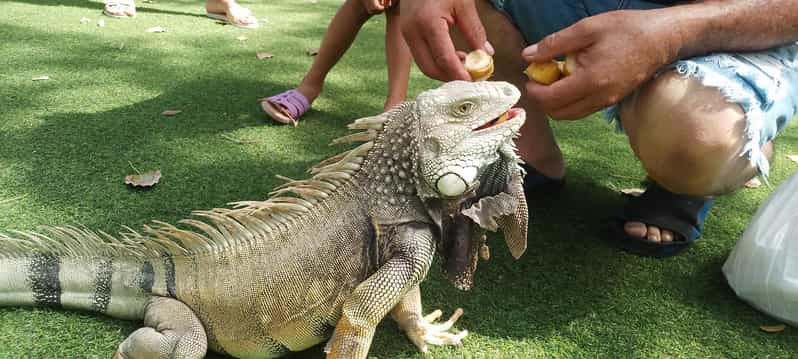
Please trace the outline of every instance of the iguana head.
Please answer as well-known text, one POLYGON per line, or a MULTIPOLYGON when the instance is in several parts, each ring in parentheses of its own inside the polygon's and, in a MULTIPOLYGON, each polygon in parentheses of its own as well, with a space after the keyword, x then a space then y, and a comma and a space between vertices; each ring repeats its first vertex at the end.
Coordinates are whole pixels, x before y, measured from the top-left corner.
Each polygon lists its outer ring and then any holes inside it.
POLYGON ((485 168, 499 159, 499 149, 505 146, 511 146, 525 120, 525 113, 523 109, 511 107, 520 99, 520 91, 511 84, 503 82, 475 82, 453 81, 433 90, 422 93, 415 99, 420 130, 419 157, 418 161, 423 182, 420 194, 424 196, 446 198, 456 198, 475 188, 478 178, 485 168))
POLYGON ((417 186, 419 195, 429 203, 438 203, 437 216, 441 227, 439 250, 447 277, 461 290, 470 288, 480 249, 484 244, 485 231, 495 231, 501 227, 513 255, 517 258, 526 249, 526 229, 527 221, 526 204, 521 187, 521 175, 513 142, 525 120, 524 109, 512 108, 521 96, 516 86, 503 82, 471 82, 455 81, 419 95, 415 104, 419 131, 418 170, 417 186))

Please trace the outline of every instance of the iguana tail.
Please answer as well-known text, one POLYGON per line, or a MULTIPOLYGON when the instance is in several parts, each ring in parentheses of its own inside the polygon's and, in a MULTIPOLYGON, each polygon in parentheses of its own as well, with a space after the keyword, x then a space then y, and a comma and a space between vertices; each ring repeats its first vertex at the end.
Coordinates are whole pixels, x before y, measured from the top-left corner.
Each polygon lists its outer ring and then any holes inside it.
POLYGON ((123 239, 103 239, 99 235, 80 228, 69 227, 65 228, 47 228, 45 234, 17 232, 19 239, 0 234, 0 306, 44 306, 91 311, 122 319, 142 319, 147 301, 154 295, 166 296, 173 293, 174 283, 174 265, 170 257, 152 253, 143 253, 140 246, 132 246, 123 239))

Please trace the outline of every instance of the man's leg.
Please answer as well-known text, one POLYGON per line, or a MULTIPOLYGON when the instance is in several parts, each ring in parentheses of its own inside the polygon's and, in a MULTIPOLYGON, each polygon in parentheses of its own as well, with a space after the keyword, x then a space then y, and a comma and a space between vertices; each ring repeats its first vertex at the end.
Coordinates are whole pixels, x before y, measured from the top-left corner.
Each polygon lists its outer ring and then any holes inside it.
MULTIPOLYGON (((759 172, 743 152, 748 140, 745 135, 746 121, 743 109, 737 104, 728 102, 718 89, 704 86, 697 79, 684 77, 674 71, 670 71, 649 82, 622 103, 620 110, 621 120, 633 150, 641 161, 650 178, 670 192, 694 195, 714 195, 734 191, 759 172)), ((627 222, 625 228, 628 234, 658 242, 668 242, 674 239, 672 232, 638 222, 627 222)), ((771 156, 772 148, 768 143, 763 150, 766 156, 771 156)))
MULTIPOLYGON (((525 85, 527 79, 523 72, 527 65, 520 56, 522 49, 526 46, 526 42, 520 32, 506 16, 494 8, 490 1, 484 0, 478 0, 477 5, 481 20, 486 28, 488 40, 495 48, 494 63, 495 72, 490 80, 506 81, 512 83, 521 90, 522 96, 518 104, 527 111, 526 123, 521 130, 521 136, 517 142, 518 151, 523 160, 546 176, 553 178, 563 178, 565 171, 563 157, 553 135, 547 116, 532 105, 526 96, 525 85)), ((469 50, 462 36, 457 31, 453 31, 453 38, 458 49, 469 50)))

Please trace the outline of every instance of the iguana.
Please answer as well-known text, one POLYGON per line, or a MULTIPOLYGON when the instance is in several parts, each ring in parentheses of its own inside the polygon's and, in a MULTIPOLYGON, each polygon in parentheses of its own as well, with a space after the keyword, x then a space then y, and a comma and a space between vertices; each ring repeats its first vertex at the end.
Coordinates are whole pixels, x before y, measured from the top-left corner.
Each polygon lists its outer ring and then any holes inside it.
POLYGON ((422 317, 419 283, 425 278, 437 249, 448 277, 458 288, 469 289, 486 230, 502 229, 512 254, 518 258, 526 248, 527 209, 521 185, 522 174, 512 141, 525 120, 524 110, 511 108, 521 95, 513 85, 501 82, 452 82, 430 90, 386 113, 354 121, 349 127, 363 131, 334 140, 334 144, 363 142, 353 149, 323 161, 311 170, 312 176, 304 180, 287 180, 264 201, 236 202, 229 208, 194 212, 194 218, 181 221, 181 227, 159 222, 138 231, 128 228, 115 237, 78 226, 44 227, 37 232, 9 232, 0 236, 0 306, 47 306, 91 311, 122 319, 143 320, 144 327, 135 331, 118 346, 115 358, 200 358, 209 349, 240 358, 275 357, 314 346, 330 338, 325 349, 330 358, 365 358, 378 322, 390 313, 417 348, 426 352, 428 344, 457 345, 467 333, 449 329, 463 311, 459 310, 446 323, 432 324, 441 311, 422 317))

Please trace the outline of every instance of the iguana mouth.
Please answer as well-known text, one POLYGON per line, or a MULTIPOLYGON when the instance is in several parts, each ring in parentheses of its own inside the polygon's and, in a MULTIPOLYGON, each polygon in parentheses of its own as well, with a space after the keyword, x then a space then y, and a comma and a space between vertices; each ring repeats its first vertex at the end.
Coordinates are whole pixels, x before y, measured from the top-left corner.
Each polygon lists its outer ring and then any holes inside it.
POLYGON ((515 119, 526 112, 520 108, 512 108, 499 116, 488 122, 474 129, 474 133, 475 132, 483 130, 497 126, 501 124, 515 119))

